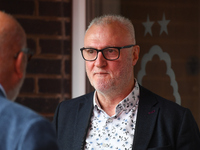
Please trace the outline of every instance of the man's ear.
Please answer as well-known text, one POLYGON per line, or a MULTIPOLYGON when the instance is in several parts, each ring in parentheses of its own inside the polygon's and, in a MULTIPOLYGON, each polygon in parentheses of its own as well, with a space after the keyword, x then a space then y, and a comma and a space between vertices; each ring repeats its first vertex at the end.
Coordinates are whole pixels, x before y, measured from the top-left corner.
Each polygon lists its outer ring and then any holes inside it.
POLYGON ((18 77, 21 78, 23 77, 24 73, 25 57, 23 52, 20 52, 17 58, 16 57, 15 66, 15 71, 18 77))
POLYGON ((133 66, 135 66, 139 58, 140 49, 139 45, 135 45, 133 48, 133 66))

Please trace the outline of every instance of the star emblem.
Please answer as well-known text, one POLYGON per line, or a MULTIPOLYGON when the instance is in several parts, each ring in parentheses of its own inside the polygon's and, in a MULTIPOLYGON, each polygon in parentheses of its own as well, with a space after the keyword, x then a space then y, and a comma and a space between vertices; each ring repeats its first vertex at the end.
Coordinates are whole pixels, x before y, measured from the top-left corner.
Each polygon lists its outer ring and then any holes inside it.
POLYGON ((164 33, 168 34, 167 25, 169 24, 170 20, 166 20, 165 15, 165 14, 164 12, 162 20, 157 22, 160 24, 161 28, 160 33, 161 36, 162 32, 166 32, 164 33))
POLYGON ((145 28, 145 33, 144 35, 145 37, 148 32, 152 37, 152 32, 151 28, 154 23, 155 22, 150 21, 149 16, 148 14, 147 16, 147 21, 142 23, 143 24, 145 28))

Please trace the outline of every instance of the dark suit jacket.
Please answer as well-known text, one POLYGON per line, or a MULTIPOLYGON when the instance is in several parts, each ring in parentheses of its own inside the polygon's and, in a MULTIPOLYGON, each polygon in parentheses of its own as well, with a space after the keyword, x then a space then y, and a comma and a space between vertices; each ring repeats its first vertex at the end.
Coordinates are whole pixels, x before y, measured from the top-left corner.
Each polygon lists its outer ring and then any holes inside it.
MULTIPOLYGON (((136 127, 133 145, 133 150, 200 150, 200 135, 198 127, 191 113, 188 109, 184 108, 173 102, 167 100, 155 94, 140 86, 140 97, 136 127)), ((54 118, 53 122, 55 126, 57 133, 58 142, 60 146, 61 150, 79 150, 83 147, 85 140, 90 119, 93 108, 93 93, 90 93, 74 99, 61 102, 57 108, 54 118)))
POLYGON ((10 101, 6 99, 2 91, 0 89, 0 150, 58 150, 58 146, 56 140, 56 135, 51 123, 29 109, 16 103, 10 101))

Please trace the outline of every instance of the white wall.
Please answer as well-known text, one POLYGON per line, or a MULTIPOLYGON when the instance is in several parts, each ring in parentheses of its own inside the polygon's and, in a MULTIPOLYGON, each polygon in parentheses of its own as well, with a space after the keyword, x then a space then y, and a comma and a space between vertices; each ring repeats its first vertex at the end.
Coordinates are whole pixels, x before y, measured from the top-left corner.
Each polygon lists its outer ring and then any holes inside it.
POLYGON ((86 80, 85 69, 85 64, 84 60, 83 60, 80 52, 80 48, 83 47, 84 39, 84 35, 86 27, 86 0, 73 0, 73 5, 72 3, 73 8, 72 13, 73 14, 72 19, 73 20, 72 25, 72 98, 85 94, 86 90, 86 83, 85 78, 86 80))

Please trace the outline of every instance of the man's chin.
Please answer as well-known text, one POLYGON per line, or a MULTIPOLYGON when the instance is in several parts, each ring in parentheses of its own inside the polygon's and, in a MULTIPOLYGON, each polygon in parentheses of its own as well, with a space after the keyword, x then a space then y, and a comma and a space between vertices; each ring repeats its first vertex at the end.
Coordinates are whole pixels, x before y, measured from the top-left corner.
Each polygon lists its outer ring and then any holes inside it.
POLYGON ((102 86, 97 86, 93 87, 97 90, 96 91, 103 93, 105 93, 109 91, 111 89, 109 87, 105 85, 105 86, 100 85, 102 86))

